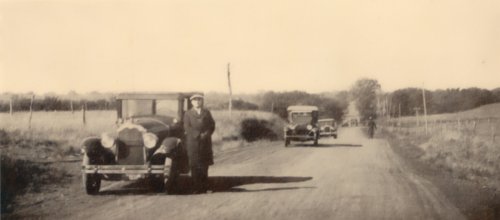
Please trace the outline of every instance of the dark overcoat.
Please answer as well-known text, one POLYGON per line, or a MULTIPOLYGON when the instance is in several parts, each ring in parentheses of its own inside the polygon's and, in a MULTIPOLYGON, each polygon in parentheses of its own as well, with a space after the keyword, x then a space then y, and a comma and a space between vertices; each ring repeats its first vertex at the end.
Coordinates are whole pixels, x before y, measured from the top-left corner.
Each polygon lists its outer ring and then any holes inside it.
POLYGON ((185 112, 184 119, 184 128, 186 132, 187 151, 189 160, 190 167, 200 167, 212 165, 214 164, 213 159, 212 143, 211 136, 215 129, 215 122, 211 115, 210 111, 202 108, 200 114, 195 110, 191 109, 185 112))

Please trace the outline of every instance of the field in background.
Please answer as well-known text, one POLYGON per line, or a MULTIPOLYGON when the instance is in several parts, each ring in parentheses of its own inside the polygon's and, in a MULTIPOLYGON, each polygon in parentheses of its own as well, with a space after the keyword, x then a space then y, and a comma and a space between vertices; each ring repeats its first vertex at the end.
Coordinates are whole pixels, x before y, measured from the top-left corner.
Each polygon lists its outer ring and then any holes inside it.
POLYGON ((418 147, 423 153, 420 158, 436 166, 444 168, 460 178, 471 180, 479 179, 486 180, 490 184, 492 184, 500 190, 500 103, 482 106, 472 110, 451 114, 432 115, 428 116, 428 120, 427 133, 425 130, 425 124, 422 117, 405 117, 400 120, 396 119, 385 121, 384 126, 387 131, 395 135, 399 138, 407 139, 409 142, 416 143, 418 147))
POLYGON ((450 185, 444 184, 442 191, 452 191, 447 195, 456 201, 457 206, 466 212, 468 216, 480 215, 482 219, 495 219, 490 216, 500 217, 500 196, 500 170, 500 103, 482 106, 472 110, 451 114, 429 115, 427 133, 423 117, 405 117, 401 119, 381 120, 380 123, 384 137, 388 139, 393 147, 407 160, 416 162, 436 172, 435 176, 448 177, 448 180, 438 180, 452 183, 464 192, 459 192, 447 189, 450 185), (474 186, 471 188, 461 188, 468 184, 474 186))
MULTIPOLYGON (((86 123, 84 125, 82 112, 76 112, 72 114, 71 112, 34 112, 32 116, 31 125, 30 129, 29 120, 30 114, 27 112, 17 112, 12 115, 5 113, 0 113, 0 128, 8 133, 8 137, 3 137, 11 139, 13 143, 18 143, 23 142, 24 145, 29 145, 29 140, 34 143, 45 142, 57 144, 63 151, 72 148, 79 151, 81 141, 85 138, 91 136, 98 136, 103 132, 113 132, 116 128, 116 111, 87 111, 85 119, 86 123)), ((219 144, 224 141, 235 140, 242 140, 242 122, 246 120, 252 119, 268 121, 271 129, 278 137, 282 136, 283 123, 281 119, 273 114, 267 112, 253 111, 232 111, 231 115, 226 111, 211 111, 216 122, 216 129, 213 135, 213 139, 214 143, 219 144)))

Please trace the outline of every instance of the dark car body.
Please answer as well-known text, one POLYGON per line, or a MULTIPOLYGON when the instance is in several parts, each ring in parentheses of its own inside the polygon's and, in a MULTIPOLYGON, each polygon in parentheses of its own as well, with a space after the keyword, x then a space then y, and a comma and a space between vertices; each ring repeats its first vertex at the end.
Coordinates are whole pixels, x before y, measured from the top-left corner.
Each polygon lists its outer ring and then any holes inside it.
POLYGON ((287 109, 288 115, 287 119, 288 123, 284 128, 284 134, 285 146, 289 145, 291 141, 297 141, 302 142, 309 141, 313 141, 314 145, 318 144, 319 135, 318 120, 318 108, 315 106, 295 105, 297 106, 289 106, 287 109))
POLYGON ((185 138, 183 123, 183 113, 192 107, 189 101, 189 97, 196 93, 123 93, 116 96, 117 110, 117 129, 114 135, 104 134, 99 137, 86 138, 83 142, 82 151, 84 155, 82 166, 83 181, 85 189, 88 194, 98 194, 101 180, 123 180, 145 178, 152 188, 159 191, 175 189, 175 180, 178 175, 188 172, 187 166, 187 154, 184 146, 185 138))
POLYGON ((330 118, 326 118, 324 119, 320 119, 318 120, 318 124, 320 128, 320 136, 323 137, 330 137, 337 138, 337 125, 334 119, 330 118))

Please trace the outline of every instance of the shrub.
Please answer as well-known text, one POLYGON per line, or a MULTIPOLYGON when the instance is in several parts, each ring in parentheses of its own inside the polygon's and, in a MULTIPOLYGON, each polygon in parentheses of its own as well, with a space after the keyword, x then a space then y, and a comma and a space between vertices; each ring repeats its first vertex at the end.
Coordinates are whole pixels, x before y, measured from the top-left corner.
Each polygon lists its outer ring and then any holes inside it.
POLYGON ((241 135, 246 141, 250 142, 255 141, 261 139, 265 139, 274 140, 278 139, 278 135, 273 129, 274 125, 270 122, 266 120, 261 120, 254 118, 248 118, 250 119, 246 119, 241 122, 241 135))

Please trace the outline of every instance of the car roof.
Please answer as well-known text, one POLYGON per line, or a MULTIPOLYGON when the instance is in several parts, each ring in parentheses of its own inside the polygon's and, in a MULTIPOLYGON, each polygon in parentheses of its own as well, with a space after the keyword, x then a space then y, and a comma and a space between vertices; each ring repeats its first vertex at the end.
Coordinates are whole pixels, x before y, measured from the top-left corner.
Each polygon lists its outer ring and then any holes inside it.
POLYGON ((204 94, 200 92, 169 92, 157 93, 137 92, 133 92, 131 93, 121 93, 116 96, 116 99, 120 100, 125 99, 141 99, 146 100, 167 99, 176 99, 180 97, 181 98, 188 98, 195 94, 204 94))
POLYGON ((295 105, 297 106, 289 106, 287 109, 287 111, 296 112, 305 112, 318 111, 318 108, 315 106, 299 105, 295 105))

